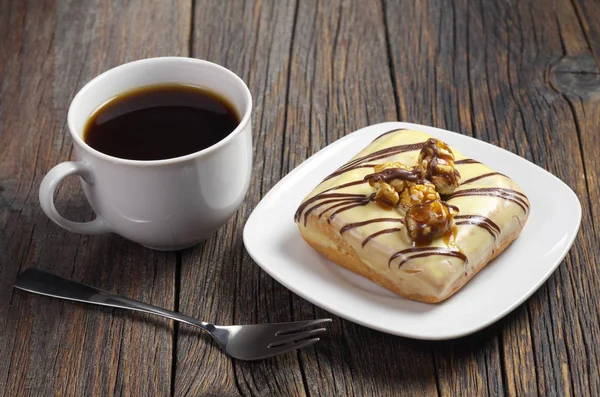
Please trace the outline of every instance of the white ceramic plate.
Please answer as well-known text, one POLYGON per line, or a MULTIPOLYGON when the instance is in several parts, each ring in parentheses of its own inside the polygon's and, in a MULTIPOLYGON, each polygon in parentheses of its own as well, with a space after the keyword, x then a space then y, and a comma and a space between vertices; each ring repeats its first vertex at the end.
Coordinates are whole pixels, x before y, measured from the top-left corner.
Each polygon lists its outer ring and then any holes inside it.
POLYGON ((435 340, 457 338, 484 328, 506 315, 524 301, 545 282, 560 263, 572 245, 580 224, 581 210, 578 198, 568 186, 551 174, 521 157, 482 141, 445 130, 413 124, 394 122, 370 126, 350 134, 321 150, 284 177, 261 201, 251 215, 244 228, 244 243, 251 257, 273 278, 303 298, 343 318, 380 331, 412 338, 435 340), (404 299, 364 278, 341 268, 323 257, 304 242, 293 220, 294 213, 303 199, 321 180, 347 161, 379 135, 394 128, 410 128, 420 130, 444 141, 455 147, 465 156, 479 160, 516 181, 529 198, 531 206, 529 218, 519 238, 452 297, 440 304, 427 304, 404 299))

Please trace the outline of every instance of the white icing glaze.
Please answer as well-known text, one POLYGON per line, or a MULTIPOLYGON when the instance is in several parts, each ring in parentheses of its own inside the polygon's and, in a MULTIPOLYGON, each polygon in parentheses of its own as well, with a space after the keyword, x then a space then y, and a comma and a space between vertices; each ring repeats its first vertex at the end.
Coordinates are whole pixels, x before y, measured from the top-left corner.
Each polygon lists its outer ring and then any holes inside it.
MULTIPOLYGON (((409 260, 398 266, 405 256, 398 257, 388 264, 389 260, 395 253, 413 246, 404 226, 398 222, 378 222, 352 228, 343 233, 342 237, 356 252, 365 264, 397 285, 408 295, 415 294, 440 298, 447 296, 454 287, 463 283, 484 260, 505 243, 525 223, 528 214, 517 204, 502 197, 480 196, 463 196, 449 199, 448 203, 459 207, 459 215, 477 215, 486 217, 493 221, 501 230, 496 239, 483 227, 465 224, 457 226, 456 247, 449 247, 442 238, 437 238, 427 246, 457 249, 469 258, 466 264, 461 258, 435 255, 409 260), (399 228, 403 230, 378 235, 363 246, 365 239, 374 233, 391 228, 399 228)), ((322 182, 305 198, 304 202, 322 193, 360 194, 369 197, 376 190, 366 183, 325 192, 327 190, 346 183, 363 180, 365 175, 374 172, 372 166, 352 169, 322 182)), ((405 214, 401 207, 390 210, 383 209, 373 201, 365 205, 342 211, 331 218, 331 225, 338 231, 348 224, 376 218, 403 218, 405 214)), ((393 146, 425 142, 430 136, 419 131, 409 130, 400 130, 378 138, 350 160, 347 164, 354 164, 353 160, 393 146)), ((305 233, 313 233, 310 229, 327 220, 335 211, 346 206, 341 204, 319 216, 325 209, 340 202, 325 203, 310 212, 310 208, 328 199, 317 198, 303 209, 297 225, 305 233), (307 228, 304 224, 304 215, 309 210, 307 228)), ((523 193, 515 182, 502 175, 494 174, 460 186, 456 192, 477 188, 504 188, 523 193)), ((462 182, 494 171, 480 163, 456 164, 462 182)), ((363 163, 372 165, 388 161, 392 162, 399 161, 411 167, 417 163, 418 149, 363 163)), ((452 147, 456 162, 466 157, 452 147)), ((321 238, 323 246, 329 247, 332 243, 326 238, 321 238)), ((528 200, 521 198, 525 203, 528 210, 528 200)))

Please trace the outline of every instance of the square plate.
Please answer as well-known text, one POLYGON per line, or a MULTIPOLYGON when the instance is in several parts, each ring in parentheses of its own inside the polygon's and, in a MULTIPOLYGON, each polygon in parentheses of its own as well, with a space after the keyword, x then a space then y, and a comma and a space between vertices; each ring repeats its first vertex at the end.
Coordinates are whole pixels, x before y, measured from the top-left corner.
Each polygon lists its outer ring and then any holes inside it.
POLYGON ((442 129, 408 123, 393 122, 374 125, 356 131, 331 144, 308 159, 282 179, 259 203, 246 223, 243 236, 246 249, 259 266, 279 282, 303 298, 343 318, 380 331, 415 339, 440 340, 461 337, 482 329, 506 315, 524 301, 544 283, 560 263, 572 245, 580 225, 581 207, 577 196, 565 183, 538 166, 512 153, 482 141, 442 129), (513 179, 528 196, 531 206, 529 218, 521 234, 507 249, 491 262, 450 299, 438 304, 429 304, 407 300, 329 261, 314 250, 303 240, 293 219, 294 213, 303 199, 322 179, 341 166, 378 136, 395 128, 416 129, 447 142, 466 156, 478 160, 513 179))

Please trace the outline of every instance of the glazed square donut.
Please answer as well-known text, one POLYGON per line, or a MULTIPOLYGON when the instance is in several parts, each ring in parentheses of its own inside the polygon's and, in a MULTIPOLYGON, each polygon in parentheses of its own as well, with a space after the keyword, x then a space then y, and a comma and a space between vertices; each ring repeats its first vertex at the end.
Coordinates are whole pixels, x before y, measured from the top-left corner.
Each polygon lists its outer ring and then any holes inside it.
POLYGON ((382 134, 344 165, 327 177, 303 200, 294 217, 303 239, 315 249, 334 263, 363 276, 408 299, 432 303, 440 302, 451 296, 518 237, 527 220, 530 206, 529 200, 517 184, 508 177, 489 168, 477 160, 466 158, 456 150, 420 131, 401 129, 382 134))

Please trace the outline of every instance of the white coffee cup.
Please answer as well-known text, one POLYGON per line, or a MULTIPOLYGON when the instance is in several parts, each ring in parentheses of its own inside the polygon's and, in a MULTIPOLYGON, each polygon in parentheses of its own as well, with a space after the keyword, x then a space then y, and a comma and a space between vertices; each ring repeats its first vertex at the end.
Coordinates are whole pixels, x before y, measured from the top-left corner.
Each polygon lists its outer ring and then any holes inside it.
POLYGON ((188 58, 162 57, 136 61, 119 66, 100 75, 83 87, 72 101, 68 113, 68 127, 73 140, 77 161, 69 161, 57 165, 43 178, 39 193, 41 207, 49 218, 60 226, 70 231, 86 234, 116 233, 128 239, 153 249, 162 250, 178 250, 197 244, 225 223, 234 213, 243 201, 250 181, 252 157, 251 117, 252 101, 250 91, 244 82, 232 72, 218 65, 206 61, 188 58), (165 83, 178 83, 202 87, 221 95, 233 105, 242 119, 236 129, 219 142, 203 150, 185 156, 163 160, 143 161, 123 159, 101 153, 84 142, 83 135, 86 122, 95 110, 115 96, 139 87, 165 83), (53 196, 59 181, 70 175, 79 175, 85 195, 97 216, 91 222, 75 222, 62 217, 55 208, 53 196))

